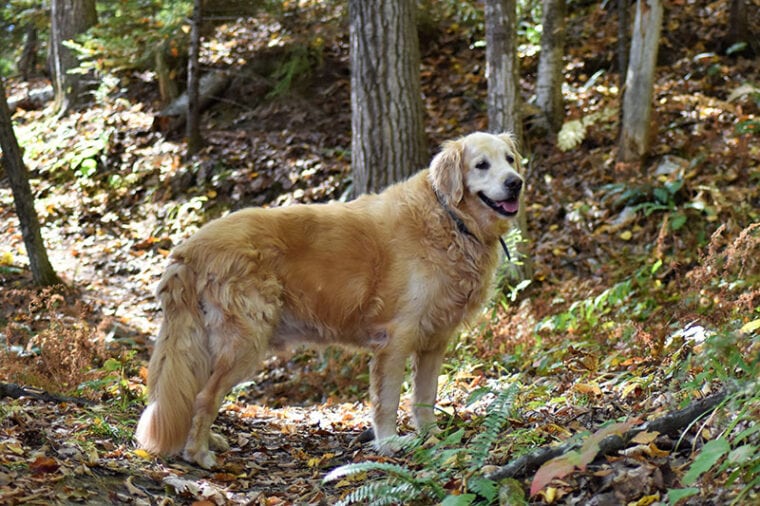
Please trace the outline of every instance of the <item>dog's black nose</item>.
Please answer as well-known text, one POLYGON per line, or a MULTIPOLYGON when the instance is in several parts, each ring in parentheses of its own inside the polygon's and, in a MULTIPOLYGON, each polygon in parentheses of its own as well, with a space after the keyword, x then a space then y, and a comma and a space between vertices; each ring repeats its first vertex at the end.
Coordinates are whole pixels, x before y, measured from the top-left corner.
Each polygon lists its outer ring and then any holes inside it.
POLYGON ((519 193, 522 187, 523 183, 522 179, 516 175, 511 175, 505 179, 504 183, 504 187, 509 191, 513 193, 519 193))

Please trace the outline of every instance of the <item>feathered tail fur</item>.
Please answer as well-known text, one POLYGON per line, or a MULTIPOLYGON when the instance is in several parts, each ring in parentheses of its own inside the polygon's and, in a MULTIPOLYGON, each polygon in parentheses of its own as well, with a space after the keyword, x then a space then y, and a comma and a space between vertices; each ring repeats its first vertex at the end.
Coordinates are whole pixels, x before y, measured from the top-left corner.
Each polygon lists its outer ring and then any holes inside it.
POLYGON ((148 404, 140 419, 135 434, 140 447, 154 454, 167 455, 175 454, 183 449, 189 433, 193 416, 195 399, 210 375, 211 359, 198 296, 196 279, 191 269, 179 261, 169 265, 157 289, 164 313, 164 318, 148 370, 148 404))

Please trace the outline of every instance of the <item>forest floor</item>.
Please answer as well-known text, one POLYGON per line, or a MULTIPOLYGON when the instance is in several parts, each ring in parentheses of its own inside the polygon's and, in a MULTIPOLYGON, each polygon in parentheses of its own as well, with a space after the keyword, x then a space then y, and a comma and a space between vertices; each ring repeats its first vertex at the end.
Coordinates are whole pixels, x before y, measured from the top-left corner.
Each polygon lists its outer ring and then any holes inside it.
MULTIPOLYGON (((367 356, 338 351, 298 351, 293 357, 270 359, 255 380, 230 394, 215 425, 233 444, 212 473, 175 459, 159 459, 136 449, 131 436, 144 401, 145 368, 161 316, 153 291, 171 249, 213 217, 250 205, 276 206, 341 198, 350 184, 350 102, 347 29, 340 13, 308 13, 284 27, 272 16, 218 26, 206 45, 205 64, 235 74, 224 97, 203 114, 205 150, 186 161, 181 138, 156 131, 153 118, 160 107, 153 76, 142 72, 114 82, 91 108, 58 119, 47 109, 18 111, 14 118, 28 164, 51 261, 68 286, 61 290, 34 290, 7 179, 0 174, 0 381, 30 386, 71 398, 40 400, 31 395, 0 398, 0 503, 177 504, 333 504, 377 474, 368 473, 323 484, 324 475, 342 464, 385 461, 418 471, 424 466, 407 455, 386 459, 353 439, 369 426, 367 356), (305 58, 308 64, 285 91, 273 97, 281 73, 264 74, 260 62, 305 58)), ((509 385, 522 385, 502 433, 491 449, 486 469, 493 470, 538 446, 562 442, 613 421, 652 419, 743 381, 757 371, 760 223, 760 65, 740 55, 727 56, 722 43, 728 16, 726 1, 708 6, 688 5, 668 15, 655 86, 656 134, 651 158, 641 167, 615 163, 620 93, 614 63, 615 13, 595 6, 575 14, 570 22, 565 94, 570 136, 564 151, 534 124, 530 105, 526 106, 527 201, 533 281, 509 288, 489 306, 480 325, 466 329, 452 347, 440 380, 440 415, 444 435, 463 428, 463 446, 476 440, 491 401, 509 385)), ((702 447, 760 416, 758 394, 750 392, 680 433, 660 434, 555 478, 529 501, 533 504, 666 504, 669 491, 690 489, 682 504, 727 504, 743 492, 742 501, 760 501, 758 486, 746 487, 753 475, 706 469, 694 483, 684 478, 702 447)), ((422 78, 431 155, 440 141, 486 128, 484 52, 478 28, 440 20, 422 32, 422 78)), ((453 495, 472 493, 473 470, 450 461, 451 472, 438 469, 442 490, 453 495)), ((523 96, 533 95, 537 57, 529 43, 521 49, 523 96)), ((48 83, 42 79, 29 83, 11 82, 12 97, 48 83)), ((409 399, 403 396, 402 429, 409 431, 409 399)), ((743 440, 755 453, 760 445, 755 432, 743 440)), ((435 503, 436 494, 418 496, 418 504, 435 503)), ((527 492, 532 473, 517 482, 527 492)))

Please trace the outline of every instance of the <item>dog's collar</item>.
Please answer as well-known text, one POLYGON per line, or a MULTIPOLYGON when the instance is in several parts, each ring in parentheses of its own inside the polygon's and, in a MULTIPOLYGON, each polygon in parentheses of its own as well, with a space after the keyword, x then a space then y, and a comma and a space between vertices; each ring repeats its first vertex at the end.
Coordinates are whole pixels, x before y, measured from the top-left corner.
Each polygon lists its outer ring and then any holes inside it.
POLYGON ((462 219, 453 211, 445 201, 442 196, 438 191, 434 189, 435 197, 436 195, 437 200, 441 206, 447 213, 455 224, 459 232, 463 234, 471 237, 476 242, 480 242, 475 234, 469 230, 469 229, 462 219))
MULTIPOLYGON (((470 236, 475 242, 480 243, 480 242, 476 235, 471 231, 464 222, 445 201, 440 193, 434 188, 434 192, 437 200, 441 206, 447 213, 455 224, 458 231, 464 235, 470 236)), ((499 235, 499 241, 508 260, 511 261, 511 257, 506 243, 503 238, 499 235)))

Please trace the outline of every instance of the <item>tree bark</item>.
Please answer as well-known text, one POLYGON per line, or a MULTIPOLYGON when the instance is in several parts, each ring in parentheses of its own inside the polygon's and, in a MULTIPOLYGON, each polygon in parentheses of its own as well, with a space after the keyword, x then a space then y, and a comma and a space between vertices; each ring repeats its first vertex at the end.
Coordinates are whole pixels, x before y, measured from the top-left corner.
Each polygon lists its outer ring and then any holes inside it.
POLYGON ((661 0, 637 0, 629 63, 623 99, 623 116, 619 155, 620 160, 624 162, 641 162, 648 153, 655 128, 651 125, 654 75, 662 23, 663 9, 661 0))
POLYGON ((17 62, 17 69, 23 80, 28 82, 35 69, 37 60, 38 40, 38 34, 37 29, 33 23, 28 23, 25 29, 24 45, 20 56, 17 62))
MULTIPOLYGON (((617 0, 618 22, 617 60, 617 64, 619 75, 619 88, 622 92, 624 88, 628 66, 629 38, 629 10, 630 0, 617 0)), ((622 113, 620 117, 622 120, 622 113)))
MULTIPOLYGON (((512 132, 515 136, 519 148, 525 155, 524 148, 520 95, 519 88, 519 64, 517 58, 516 27, 516 0, 486 0, 485 7, 486 39, 486 74, 488 86, 488 94, 487 98, 489 129, 494 132, 512 132)), ((524 204, 524 191, 520 195, 521 205, 516 221, 524 241, 518 248, 522 261, 521 265, 509 264, 505 274, 508 281, 515 282, 532 277, 533 270, 528 251, 528 241, 529 237, 524 204)))
POLYGON ((752 30, 749 25, 747 8, 745 0, 731 0, 730 5, 728 30, 724 41, 726 50, 735 44, 742 43, 746 43, 747 47, 742 50, 733 54, 741 54, 746 57, 750 58, 760 53, 760 43, 757 36, 752 30))
POLYGON ((517 58, 516 29, 516 0, 485 0, 486 42, 486 74, 488 89, 487 99, 489 130, 496 132, 510 131, 515 135, 519 146, 523 146, 523 131, 521 117, 521 103, 519 91, 519 64, 517 58))
POLYGON ((58 113, 65 114, 86 102, 88 92, 92 84, 93 76, 69 72, 79 66, 78 58, 72 50, 65 46, 64 42, 74 39, 78 35, 84 32, 97 22, 95 0, 52 0, 51 9, 51 22, 50 59, 53 85, 56 93, 55 102, 55 109, 58 113))
POLYGON ((192 156, 200 150, 203 142, 200 132, 200 108, 199 89, 200 77, 199 62, 200 40, 200 31, 202 19, 202 0, 194 0, 188 68, 187 113, 186 133, 187 141, 187 155, 192 156))
POLYGON ((353 196, 368 192, 377 192, 392 183, 406 178, 427 164, 429 156, 424 127, 419 68, 420 61, 419 44, 416 29, 414 0, 380 0, 372 2, 361 0, 349 0, 351 80, 353 196))
POLYGON ((543 34, 541 40, 541 49, 538 66, 536 86, 536 101, 544 116, 544 125, 551 132, 556 134, 561 127, 564 119, 564 107, 562 94, 563 72, 564 67, 563 62, 565 45, 566 7, 565 0, 544 0, 542 18, 543 34))
POLYGON ((49 286, 61 283, 49 261, 41 234, 39 221, 35 211, 33 198, 28 179, 28 173, 24 164, 21 151, 14 132, 6 98, 6 94, 3 80, 0 77, 0 144, 3 154, 2 161, 9 179, 19 220, 23 238, 27 252, 33 277, 35 283, 42 286, 49 286))

